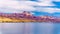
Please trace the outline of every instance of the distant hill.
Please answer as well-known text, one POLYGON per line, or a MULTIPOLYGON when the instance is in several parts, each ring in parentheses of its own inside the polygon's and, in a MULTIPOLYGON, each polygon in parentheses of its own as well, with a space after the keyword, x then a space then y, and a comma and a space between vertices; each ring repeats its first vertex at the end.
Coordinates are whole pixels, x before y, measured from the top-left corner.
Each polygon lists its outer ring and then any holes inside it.
POLYGON ((60 22, 60 18, 53 17, 51 16, 35 16, 33 15, 29 12, 24 11, 23 13, 0 13, 0 22, 8 22, 6 23, 10 22, 14 22, 12 23, 17 22, 60 22))

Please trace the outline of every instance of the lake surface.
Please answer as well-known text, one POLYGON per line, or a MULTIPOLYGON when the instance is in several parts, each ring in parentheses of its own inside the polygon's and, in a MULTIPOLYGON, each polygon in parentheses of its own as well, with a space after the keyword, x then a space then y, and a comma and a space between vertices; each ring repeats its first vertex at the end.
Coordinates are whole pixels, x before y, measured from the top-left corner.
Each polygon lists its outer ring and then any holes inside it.
POLYGON ((60 34, 60 23, 53 23, 55 24, 51 23, 40 23, 36 22, 34 23, 29 22, 30 23, 0 23, 0 34, 60 34))

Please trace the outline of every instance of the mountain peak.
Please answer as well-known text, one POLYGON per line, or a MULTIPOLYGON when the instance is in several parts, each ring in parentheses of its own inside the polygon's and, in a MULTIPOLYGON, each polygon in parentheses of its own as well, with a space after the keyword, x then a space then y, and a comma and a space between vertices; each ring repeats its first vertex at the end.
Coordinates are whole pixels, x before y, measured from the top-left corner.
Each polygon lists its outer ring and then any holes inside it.
POLYGON ((24 11, 23 14, 27 14, 25 15, 29 16, 27 15, 31 16, 33 15, 29 12, 28 11, 24 11))

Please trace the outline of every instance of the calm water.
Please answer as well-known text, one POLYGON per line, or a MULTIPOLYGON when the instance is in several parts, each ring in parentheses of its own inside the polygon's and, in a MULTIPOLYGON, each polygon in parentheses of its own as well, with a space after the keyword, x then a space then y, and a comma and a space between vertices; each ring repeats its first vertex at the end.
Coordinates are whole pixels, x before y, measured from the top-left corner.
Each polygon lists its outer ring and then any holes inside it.
POLYGON ((36 23, 0 23, 0 34, 60 34, 60 23, 56 24, 58 23, 52 24, 54 23, 40 23, 34 22, 36 23))

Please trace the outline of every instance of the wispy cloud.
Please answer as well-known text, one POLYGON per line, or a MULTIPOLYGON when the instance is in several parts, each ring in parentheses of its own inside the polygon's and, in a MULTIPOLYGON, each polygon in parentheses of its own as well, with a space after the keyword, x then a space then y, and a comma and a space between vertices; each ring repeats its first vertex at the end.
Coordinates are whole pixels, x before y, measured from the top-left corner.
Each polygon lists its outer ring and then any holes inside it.
POLYGON ((49 13, 60 12, 60 9, 58 8, 37 8, 38 11, 48 12, 49 13))
MULTIPOLYGON (((2 0, 4 1, 0 1, 0 12, 6 12, 4 13, 9 12, 7 13, 12 12, 18 12, 19 13, 21 11, 34 11, 36 9, 32 6, 28 6, 30 5, 20 3, 19 1, 15 1, 9 0, 10 1, 6 0, 7 1, 2 0), (4 8, 5 8, 5 9, 4 10, 4 8)), ((22 2, 22 1, 21 0, 21 2, 22 2)))
MULTIPOLYGON (((55 6, 55 4, 52 3, 52 0, 38 0, 38 1, 26 1, 24 0, 24 1, 21 1, 21 0, 18 1, 18 0, 0 0, 0 12, 3 12, 3 13, 19 13, 24 11, 43 11, 43 12, 54 13, 54 12, 59 12, 60 11, 60 9, 57 8, 50 8, 48 7, 48 8, 45 8, 40 6, 55 6), (37 6, 35 7, 35 6, 37 6), (36 7, 37 7, 37 8, 36 7)), ((56 0, 57 1, 57 0, 56 0)))

